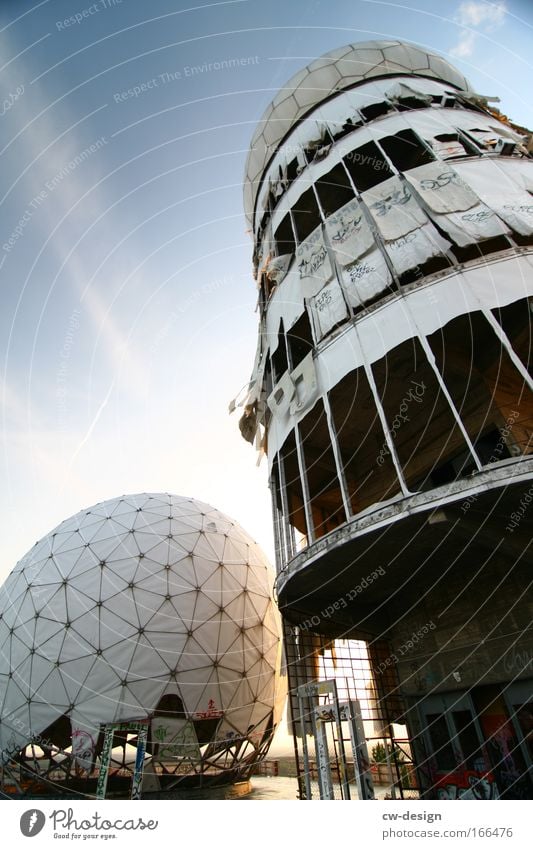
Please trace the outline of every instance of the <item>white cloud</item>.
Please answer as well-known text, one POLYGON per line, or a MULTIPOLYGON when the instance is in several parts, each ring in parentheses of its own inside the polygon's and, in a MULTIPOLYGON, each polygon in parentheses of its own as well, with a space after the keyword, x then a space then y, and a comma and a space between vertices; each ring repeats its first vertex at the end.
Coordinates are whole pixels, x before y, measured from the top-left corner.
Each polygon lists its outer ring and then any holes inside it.
POLYGON ((471 55, 473 51, 477 35, 474 31, 467 31, 461 35, 459 42, 449 51, 452 56, 460 58, 465 58, 471 55))
POLYGON ((471 1, 462 3, 458 10, 457 17, 458 21, 461 25, 468 26, 478 27, 483 24, 485 29, 491 29, 500 25, 503 23, 507 10, 506 4, 501 0, 495 3, 483 2, 476 2, 476 0, 469 0, 471 1))
POLYGON ((472 56, 479 32, 490 32, 499 27, 503 24, 508 10, 504 0, 499 0, 493 3, 482 0, 468 0, 460 5, 455 16, 455 20, 460 26, 465 28, 461 34, 458 43, 450 49, 450 55, 460 58, 472 56))

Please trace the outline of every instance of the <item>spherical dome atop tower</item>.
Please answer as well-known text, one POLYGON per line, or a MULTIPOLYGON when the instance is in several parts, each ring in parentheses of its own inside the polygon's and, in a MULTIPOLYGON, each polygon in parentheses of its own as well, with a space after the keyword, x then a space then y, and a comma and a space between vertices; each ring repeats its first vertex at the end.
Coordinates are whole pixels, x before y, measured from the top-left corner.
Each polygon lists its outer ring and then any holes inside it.
POLYGON ((267 560, 258 545, 232 520, 203 502, 167 494, 143 494, 118 497, 77 513, 39 541, 14 569, 0 591, 0 742, 4 763, 35 742, 48 758, 46 769, 53 769, 70 754, 74 767, 83 767, 90 774, 101 750, 103 727, 111 723, 151 720, 148 751, 158 761, 178 761, 186 749, 190 772, 218 775, 225 770, 238 775, 266 752, 277 722, 280 705, 280 671, 281 649, 279 617, 271 597, 272 577, 267 560))
POLYGON ((444 81, 457 90, 472 92, 470 85, 463 75, 441 56, 411 43, 394 40, 372 40, 347 45, 333 50, 316 59, 289 79, 265 111, 256 128, 251 144, 245 170, 244 189, 245 210, 250 219, 254 208, 256 193, 263 170, 281 142, 300 121, 318 104, 346 89, 380 78, 402 75, 411 75, 444 81))

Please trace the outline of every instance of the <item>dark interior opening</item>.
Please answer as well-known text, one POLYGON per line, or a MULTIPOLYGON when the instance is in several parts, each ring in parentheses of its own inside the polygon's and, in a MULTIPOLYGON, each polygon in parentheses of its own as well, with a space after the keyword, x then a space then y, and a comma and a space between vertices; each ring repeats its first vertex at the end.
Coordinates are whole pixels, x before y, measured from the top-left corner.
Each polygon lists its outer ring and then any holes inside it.
POLYGON ((493 314, 507 336, 511 345, 530 375, 533 374, 532 351, 533 345, 532 306, 528 297, 507 305, 493 310, 493 314))
POLYGON ((298 240, 299 243, 303 242, 321 223, 321 217, 317 202, 312 188, 310 188, 301 195, 292 211, 292 214, 298 240))
POLYGON ((286 350, 284 329, 283 325, 283 321, 281 318, 278 333, 278 342, 276 350, 271 355, 271 360, 274 380, 276 384, 288 368, 288 362, 286 350))
POLYGON ((392 176, 392 172, 382 153, 374 142, 369 142, 351 151, 345 156, 343 160, 349 173, 352 178, 357 189, 361 192, 365 191, 382 182, 392 176))
POLYGON ((484 464, 496 462, 510 455, 530 453, 531 449, 531 436, 533 429, 533 404, 532 393, 510 358, 505 348, 481 312, 477 311, 455 318, 428 338, 437 365, 470 439, 476 448, 480 461, 484 464), (502 430, 507 432, 505 436, 501 436, 502 430))
POLYGON ((309 318, 306 310, 289 331, 287 335, 287 340, 290 353, 291 365, 293 370, 298 365, 313 348, 313 338, 309 318))
POLYGON ((323 403, 320 399, 300 423, 300 430, 310 502, 315 534, 318 539, 340 525, 346 520, 341 491, 323 403))
POLYGON ((372 366, 379 395, 407 485, 413 490, 428 490, 443 482, 441 469, 450 467, 455 479, 465 473, 463 460, 456 466, 450 464, 459 454, 469 458, 468 447, 444 393, 418 339, 412 338, 394 348, 372 366))
POLYGON ((405 129, 396 134, 380 139, 379 143, 396 168, 401 172, 423 165, 428 164, 435 160, 434 156, 427 148, 417 134, 410 129, 405 129))
POLYGON ((350 500, 352 513, 356 514, 373 504, 387 500, 400 492, 400 485, 390 453, 387 448, 384 433, 377 411, 371 388, 363 367, 349 372, 329 393, 329 401, 346 483, 350 500))
POLYGON ((343 166, 339 163, 327 174, 317 180, 315 184, 323 211, 326 217, 334 213, 338 209, 355 198, 352 186, 343 166))
POLYGON ((372 103, 359 109, 360 113, 366 122, 369 122, 393 110, 393 107, 391 103, 387 101, 381 101, 376 103, 372 103))
POLYGON ((295 242, 290 214, 288 212, 279 225, 274 234, 274 238, 276 245, 278 255, 292 254, 295 250, 295 242))

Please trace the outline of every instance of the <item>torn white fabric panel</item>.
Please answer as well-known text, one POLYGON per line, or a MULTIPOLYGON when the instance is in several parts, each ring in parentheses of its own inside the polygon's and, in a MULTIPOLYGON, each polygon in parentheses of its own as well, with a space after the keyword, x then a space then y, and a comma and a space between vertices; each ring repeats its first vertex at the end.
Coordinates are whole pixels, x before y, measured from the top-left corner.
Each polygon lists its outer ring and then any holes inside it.
POLYGON ((393 279, 381 250, 375 248, 343 270, 342 279, 344 288, 350 305, 354 307, 360 307, 387 289, 393 279))
POLYGON ((533 197, 529 194, 525 192, 518 192, 513 196, 507 197, 503 203, 500 199, 494 203, 493 208, 498 214, 513 230, 519 234, 528 236, 533 234, 533 197))
POLYGON ((502 158, 499 162, 500 170, 520 188, 533 193, 533 160, 524 158, 502 158))
POLYGON ((286 275, 292 259, 292 254, 285 254, 273 258, 267 263, 265 272, 269 282, 279 285, 286 275))
POLYGON ((388 100, 396 103, 404 99, 415 99, 424 102, 428 106, 432 103, 432 99, 431 95, 425 93, 413 85, 404 82, 396 81, 391 87, 386 90, 385 95, 388 100))
POLYGON ((503 198, 505 195, 514 194, 517 188, 533 192, 533 163, 529 160, 523 160, 504 157, 484 157, 478 160, 453 163, 456 170, 482 201, 490 205, 496 193, 503 198))
MULTIPOLYGON (((461 168, 461 172, 465 181, 469 183, 482 201, 502 218, 513 230, 522 235, 530 235, 533 231, 533 196, 518 181, 521 175, 527 187, 526 169, 511 169, 507 167, 507 163, 501 162, 497 159, 489 159, 478 164, 478 168, 461 168)), ((533 174, 533 162, 529 171, 533 174)))
POLYGON ((267 263, 273 258, 273 243, 270 228, 269 228, 263 233, 257 254, 258 266, 260 271, 266 270, 267 263))
POLYGON ((260 352, 260 359, 254 366, 254 370, 252 374, 248 392, 244 401, 244 406, 250 406, 255 404, 260 401, 263 389, 264 374, 268 356, 268 348, 265 350, 260 352))
POLYGON ((408 184, 395 176, 362 193, 362 198, 367 205, 384 239, 389 240, 396 240, 427 222, 427 217, 414 197, 408 184))
POLYGON ((503 136, 488 128, 483 129, 481 128, 468 128, 467 131, 483 148, 490 149, 494 148, 499 138, 503 138, 503 136))
POLYGON ((433 148, 438 155, 443 159, 446 159, 458 156, 464 156, 469 154, 462 143, 457 140, 441 140, 434 138, 430 140, 433 148))
POLYGON ((348 311, 341 287, 335 277, 323 287, 318 294, 308 301, 309 311, 312 317, 317 338, 321 339, 337 324, 348 319, 348 311))
POLYGON ((386 249, 397 273, 402 274, 408 270, 415 268, 432 257, 440 255, 450 248, 451 244, 441 236, 430 222, 418 228, 395 240, 386 243, 386 249))
POLYGON ((312 352, 311 351, 291 373, 291 377, 294 387, 294 396, 290 406, 290 414, 295 415, 308 408, 316 399, 318 392, 317 376, 312 352))
POLYGON ((282 376, 274 388, 267 400, 268 405, 273 414, 282 417, 286 415, 289 409, 290 403, 294 395, 294 385, 288 370, 282 376))
POLYGON ((482 203, 478 203, 477 205, 463 212, 446 214, 431 213, 431 217, 437 225, 443 229, 458 246, 466 246, 487 239, 505 235, 510 232, 506 224, 489 207, 482 203))
POLYGON ((357 200, 352 200, 343 206, 326 220, 326 230, 330 244, 340 265, 345 266, 364 254, 375 244, 372 232, 364 216, 361 206, 357 200))
POLYGON ((331 277, 333 272, 324 240, 321 226, 318 226, 313 232, 296 250, 296 264, 298 269, 302 295, 306 297, 310 297, 318 293, 322 287, 331 277))
POLYGON ((419 196, 429 209, 438 213, 450 213, 469 209, 479 202, 476 195, 469 186, 465 183, 454 169, 439 161, 423 165, 405 172, 404 175, 419 196))
POLYGON ((301 289, 301 284, 298 271, 294 263, 293 263, 281 286, 273 293, 268 303, 266 317, 266 334, 265 347, 268 343, 272 354, 277 349, 280 322, 282 319, 285 332, 291 328, 304 311, 305 307, 301 289))

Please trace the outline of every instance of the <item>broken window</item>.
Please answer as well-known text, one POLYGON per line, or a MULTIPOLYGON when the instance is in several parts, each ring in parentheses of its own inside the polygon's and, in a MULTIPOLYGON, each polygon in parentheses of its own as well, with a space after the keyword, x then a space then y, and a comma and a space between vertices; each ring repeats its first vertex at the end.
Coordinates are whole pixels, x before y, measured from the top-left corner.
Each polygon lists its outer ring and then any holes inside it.
POLYGON ((301 195, 292 211, 292 214, 299 245, 321 224, 321 218, 318 206, 312 187, 311 187, 301 195))
POLYGON ((465 474, 473 462, 468 453, 468 447, 443 391, 418 339, 412 338, 391 350, 372 366, 378 392, 406 483, 411 490, 427 490, 465 474), (466 456, 457 467, 447 467, 454 458, 466 456), (442 467, 446 467, 448 479, 443 481, 442 467))
POLYGON ((444 133, 435 136, 431 143, 436 153, 443 159, 447 159, 461 156, 480 155, 480 149, 463 134, 457 133, 444 133))
POLYGON ((291 531, 293 552, 301 545, 303 536, 307 540, 307 530, 302 487, 294 432, 291 432, 285 441, 279 453, 280 462, 282 466, 283 479, 285 487, 285 495, 288 514, 285 517, 291 531))
POLYGON ((287 164, 286 169, 286 178, 289 185, 294 181, 299 174, 299 163, 296 157, 287 164))
POLYGON ((325 175, 317 180, 315 184, 317 192, 325 217, 330 216, 340 208, 354 198, 354 194, 352 186, 344 168, 341 164, 337 164, 334 168, 325 175))
POLYGON ((288 332, 287 337, 287 341, 290 353, 291 365, 292 369, 296 368, 313 348, 313 339, 308 315, 305 311, 288 332))
POLYGON ((533 349, 532 303, 529 299, 525 298, 508 305, 493 310, 493 314, 501 326, 514 350, 529 373, 533 375, 532 347, 533 349))
POLYGON ((278 343, 274 352, 271 356, 272 369, 274 378, 276 383, 280 380, 281 376, 288 370, 288 363, 286 351, 285 337, 283 324, 283 320, 281 318, 278 333, 278 343))
POLYGON ((370 122, 382 115, 384 115, 393 110, 393 105, 384 99, 383 101, 372 103, 367 106, 360 108, 360 114, 366 122, 370 122))
POLYGON ((400 485, 390 453, 387 446, 371 388, 363 368, 350 371, 329 393, 329 401, 352 513, 356 514, 374 504, 388 500, 400 492, 400 485))
POLYGON ((393 176, 391 169, 385 159, 383 154, 374 142, 369 142, 351 151, 345 156, 343 160, 350 175, 358 191, 362 192, 367 190, 393 176))
POLYGON ((328 127, 333 140, 336 141, 344 137, 362 125, 362 121, 358 115, 352 118, 348 117, 344 123, 340 126, 328 127))
POLYGON ((429 151, 424 143, 417 134, 410 129, 405 129, 394 135, 388 136, 380 139, 379 143, 396 168, 401 172, 407 171, 413 168, 431 163, 435 160, 434 155, 429 151))
POLYGON ((481 312, 477 311, 456 318, 427 338, 435 357, 437 365, 466 430, 482 464, 496 462, 511 454, 529 453, 531 449, 531 435, 533 427, 533 399, 528 386, 512 362, 506 350, 481 312))
POLYGON ((308 414, 300 421, 300 430, 311 510, 315 534, 318 538, 328 533, 346 521, 346 517, 343 505, 342 495, 325 412, 322 400, 319 400, 308 414))
POLYGON ((278 255, 292 254, 295 250, 295 242, 292 224, 290 216, 288 212, 279 225, 274 235, 274 239, 276 244, 276 248, 278 255))

